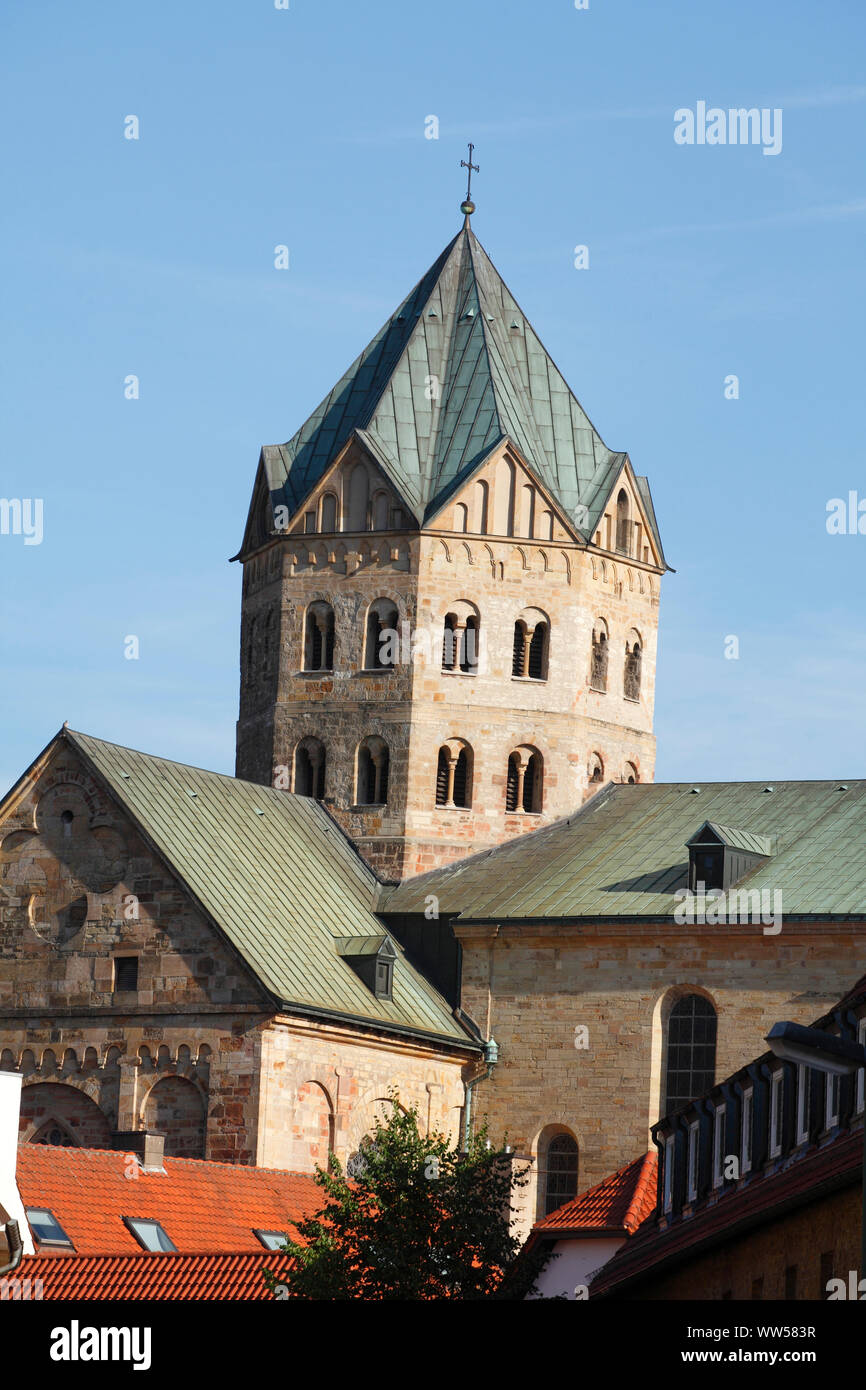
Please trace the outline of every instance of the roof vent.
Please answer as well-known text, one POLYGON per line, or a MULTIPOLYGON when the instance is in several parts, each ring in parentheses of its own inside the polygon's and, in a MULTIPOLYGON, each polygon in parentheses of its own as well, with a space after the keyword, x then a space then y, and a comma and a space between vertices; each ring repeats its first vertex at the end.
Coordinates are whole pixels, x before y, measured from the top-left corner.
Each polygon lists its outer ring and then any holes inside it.
POLYGON ((187 788, 186 793, 190 798, 197 799, 197 793, 194 789, 187 788))
POLYGON ((122 770, 119 775, 125 780, 130 780, 130 774, 122 770))
POLYGON ((835 789, 838 791, 848 791, 848 784, 841 784, 835 789))
POLYGON ((697 787, 691 787, 689 794, 699 794, 701 789, 697 787))
POLYGON ((512 330, 516 331, 520 331, 520 327, 517 321, 512 321, 510 326, 512 330))
POLYGON ((465 313, 464 317, 469 319, 474 318, 475 314, 474 309, 470 308, 465 313))
POLYGON ((435 310, 431 309, 428 313, 428 318, 436 318, 439 316, 435 310))
POLYGON ((774 792, 775 788, 769 785, 764 787, 763 792, 766 793, 770 793, 774 792))
POLYGON ((254 809, 255 814, 261 816, 265 815, 263 809, 256 807, 252 809, 254 809))

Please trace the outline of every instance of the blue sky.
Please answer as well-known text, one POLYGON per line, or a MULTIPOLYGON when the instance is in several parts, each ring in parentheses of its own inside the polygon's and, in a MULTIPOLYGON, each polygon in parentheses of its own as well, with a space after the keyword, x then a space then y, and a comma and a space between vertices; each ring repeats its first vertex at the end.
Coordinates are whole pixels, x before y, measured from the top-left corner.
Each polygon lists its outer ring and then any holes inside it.
POLYGON ((695 4, 693 0, 592 0, 583 12, 570 1, 409 4, 255 0, 69 4, 9 2, 2 21, 5 293, 0 498, 43 498, 43 543, 0 534, 0 785, 9 786, 63 722, 99 736, 218 770, 233 770, 241 573, 226 561, 239 547, 260 444, 287 440, 459 227, 466 140, 476 143, 475 230, 607 443, 649 477, 673 575, 663 584, 656 711, 659 780, 866 776, 864 585, 866 535, 827 535, 827 500, 866 492, 862 434, 866 98, 866 9, 857 1, 695 4), (674 111, 698 105, 782 109, 782 147, 675 144, 674 111), (275 245, 290 247, 290 270, 274 270, 275 245), (574 269, 575 245, 589 246, 589 269, 574 269), (138 636, 140 659, 124 659, 124 638, 138 636), (126 116, 139 117, 140 139, 124 139, 126 116), (123 397, 128 374, 140 378, 139 400, 123 397), (739 377, 739 400, 724 398, 727 375, 739 377), (426 116, 439 118, 439 139, 425 139, 426 116), (725 659, 727 636, 739 638, 739 660, 725 659))

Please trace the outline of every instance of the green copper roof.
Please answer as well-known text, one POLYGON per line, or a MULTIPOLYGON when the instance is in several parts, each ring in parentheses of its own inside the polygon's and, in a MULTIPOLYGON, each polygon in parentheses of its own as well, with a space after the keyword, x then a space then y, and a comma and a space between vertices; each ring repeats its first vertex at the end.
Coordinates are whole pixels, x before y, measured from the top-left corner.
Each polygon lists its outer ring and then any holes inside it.
POLYGON ((768 857, 772 852, 772 842, 770 837, 758 834, 735 827, 725 826, 706 820, 698 832, 686 842, 690 845, 709 842, 704 833, 708 828, 717 841, 730 848, 768 857))
POLYGON ((688 884, 688 842, 706 821, 762 854, 773 853, 742 881, 743 888, 762 890, 780 890, 783 918, 811 915, 866 916, 866 781, 813 781, 773 783, 733 783, 608 785, 568 819, 380 893, 379 913, 424 913, 431 894, 438 898, 440 919, 459 914, 461 921, 533 918, 574 918, 670 917, 676 908, 674 893, 688 884))
POLYGON ((343 957, 348 937, 357 937, 363 952, 373 939, 384 942, 383 926, 371 909, 377 881, 331 817, 316 801, 142 753, 66 729, 62 733, 103 780, 158 853, 238 951, 267 990, 284 1005, 312 1008, 384 1027, 406 1029, 472 1045, 444 999, 408 962, 398 945, 391 1000, 377 999, 343 957))
MULTIPOLYGON (((286 445, 264 447, 261 460, 273 503, 295 512, 353 434, 368 446, 420 524, 431 516, 498 443, 508 437, 581 533, 592 531, 626 456, 606 447, 469 226, 456 236, 315 411, 286 445)), ((640 480, 640 490, 660 546, 646 479, 640 480)))

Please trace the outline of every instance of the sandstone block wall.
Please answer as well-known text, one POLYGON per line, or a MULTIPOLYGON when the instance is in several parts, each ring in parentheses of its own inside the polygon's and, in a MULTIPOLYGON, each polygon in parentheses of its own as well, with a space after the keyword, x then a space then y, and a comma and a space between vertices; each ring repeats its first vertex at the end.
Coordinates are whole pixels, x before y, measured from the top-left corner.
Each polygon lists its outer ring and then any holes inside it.
POLYGON ((533 1175, 522 1220, 527 1230, 542 1211, 543 1194, 536 1174, 545 1167, 545 1145, 555 1132, 568 1132, 579 1144, 578 1190, 582 1193, 650 1147, 649 1126, 662 1114, 667 1013, 680 993, 701 992, 711 999, 718 1015, 717 1081, 767 1049, 763 1039, 773 1022, 785 1019, 808 1024, 833 1005, 866 968, 866 936, 857 924, 785 924, 779 937, 763 936, 760 926, 729 926, 723 929, 624 924, 619 928, 583 923, 547 929, 518 926, 496 930, 455 926, 463 947, 462 1007, 499 1046, 501 1056, 491 1078, 477 1089, 477 1114, 487 1114, 497 1137, 505 1132, 533 1175), (577 1027, 588 1029, 588 1047, 575 1047, 577 1027))

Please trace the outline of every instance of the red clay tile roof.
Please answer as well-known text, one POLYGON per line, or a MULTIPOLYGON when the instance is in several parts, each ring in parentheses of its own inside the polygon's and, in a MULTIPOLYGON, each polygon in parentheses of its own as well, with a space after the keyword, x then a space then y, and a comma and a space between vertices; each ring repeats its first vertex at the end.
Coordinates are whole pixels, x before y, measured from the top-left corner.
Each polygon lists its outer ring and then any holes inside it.
POLYGON ((587 1233, 596 1234, 600 1231, 632 1234, 654 1209, 656 1201, 657 1156, 654 1150, 641 1156, 581 1195, 564 1204, 534 1226, 533 1237, 587 1233))
MULTIPOLYGON (((287 1232, 296 1237, 295 1224, 321 1207, 324 1195, 312 1175, 201 1160, 165 1158, 165 1174, 143 1172, 133 1156, 120 1151, 24 1145, 18 1149, 17 1179, 24 1206, 49 1208, 70 1238, 77 1255, 139 1254, 142 1249, 121 1218, 157 1219, 179 1252, 211 1253, 261 1252, 263 1248, 253 1229, 287 1232)), ((51 1258, 69 1258, 68 1252, 54 1251, 51 1258)))
POLYGON ((757 1226, 859 1180, 861 1171, 863 1146, 862 1130, 841 1134, 821 1148, 814 1148, 785 1166, 767 1173, 755 1172, 739 1186, 726 1191, 714 1205, 700 1208, 694 1215, 675 1220, 670 1227, 660 1230, 656 1221, 648 1219, 637 1235, 619 1250, 593 1281, 592 1296, 618 1294, 621 1288, 696 1255, 757 1226))
POLYGON ((86 1256, 73 1255, 47 1260, 39 1256, 25 1257, 12 1275, 6 1277, 5 1288, 0 1282, 0 1300, 15 1298, 17 1289, 21 1296, 46 1300, 110 1300, 201 1301, 206 1300, 255 1301, 272 1299, 263 1277, 265 1267, 279 1278, 287 1273, 292 1259, 287 1253, 269 1253, 260 1248, 258 1253, 230 1254, 160 1254, 140 1252, 134 1255, 86 1256), (41 1288, 33 1283, 41 1280, 41 1288))

